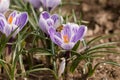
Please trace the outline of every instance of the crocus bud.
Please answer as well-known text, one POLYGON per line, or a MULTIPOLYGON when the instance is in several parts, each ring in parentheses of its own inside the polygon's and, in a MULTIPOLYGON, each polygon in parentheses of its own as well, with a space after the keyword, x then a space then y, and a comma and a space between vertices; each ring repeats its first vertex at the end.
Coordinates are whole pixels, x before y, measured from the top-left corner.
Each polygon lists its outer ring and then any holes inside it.
POLYGON ((0 13, 3 13, 9 9, 10 1, 11 0, 0 0, 0 13))
POLYGON ((61 58, 62 62, 60 64, 58 72, 58 77, 62 77, 61 76, 63 73, 65 69, 65 63, 66 65, 65 61, 66 63, 65 58, 61 58))
POLYGON ((45 8, 49 11, 54 9, 56 7, 61 3, 61 0, 40 0, 42 4, 44 7, 45 8))
POLYGON ((29 0, 30 4, 33 4, 31 5, 35 8, 40 8, 41 4, 40 0, 29 0))

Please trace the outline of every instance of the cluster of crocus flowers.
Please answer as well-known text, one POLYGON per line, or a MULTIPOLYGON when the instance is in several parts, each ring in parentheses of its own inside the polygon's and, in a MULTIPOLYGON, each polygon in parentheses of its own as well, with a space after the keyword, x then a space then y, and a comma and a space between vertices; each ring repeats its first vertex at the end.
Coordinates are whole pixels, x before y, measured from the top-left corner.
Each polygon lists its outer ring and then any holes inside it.
POLYGON ((52 26, 49 30, 49 34, 52 41, 59 46, 60 46, 64 49, 67 50, 71 50, 74 46, 79 40, 83 40, 84 35, 86 34, 87 28, 85 25, 80 25, 80 26, 76 24, 72 23, 66 23, 68 24, 63 24, 62 29, 63 30, 59 31, 55 30, 52 26))
MULTIPOLYGON (((40 8, 40 6, 41 6, 45 7, 43 8, 50 11, 51 10, 55 9, 55 7, 57 7, 61 2, 61 0, 29 0, 27 1, 31 3, 29 4, 32 4, 34 8, 40 8)), ((26 1, 27 0, 25 0, 25 1, 26 1)))
POLYGON ((47 35, 48 33, 48 31, 50 27, 52 27, 56 29, 60 26, 63 21, 63 18, 57 14, 50 15, 48 12, 45 11, 40 14, 39 25, 42 31, 44 31, 47 35))
POLYGON ((71 50, 78 41, 80 40, 82 41, 84 36, 85 36, 87 29, 88 28, 84 25, 80 25, 80 26, 74 23, 72 23, 62 24, 63 20, 60 16, 56 14, 51 15, 47 12, 45 11, 41 13, 39 21, 39 25, 42 31, 43 31, 50 36, 51 40, 56 44, 66 50, 71 50))
POLYGON ((0 13, 3 13, 9 9, 10 1, 11 0, 0 0, 0 13))
POLYGON ((6 19, 6 17, 2 14, 0 14, 0 31, 6 35, 7 37, 13 32, 12 36, 13 38, 17 35, 15 34, 19 34, 17 33, 22 30, 23 26, 24 27, 28 20, 28 16, 26 12, 24 12, 18 13, 17 11, 13 11, 8 17, 8 19, 6 19), (14 33, 14 31, 15 31, 15 32, 14 33))

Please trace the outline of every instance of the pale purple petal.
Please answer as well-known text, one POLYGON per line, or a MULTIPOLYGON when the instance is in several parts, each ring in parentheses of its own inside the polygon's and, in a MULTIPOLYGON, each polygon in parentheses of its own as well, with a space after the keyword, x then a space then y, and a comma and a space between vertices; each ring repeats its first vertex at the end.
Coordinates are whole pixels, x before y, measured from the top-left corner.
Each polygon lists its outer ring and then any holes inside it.
POLYGON ((47 27, 47 25, 45 20, 40 18, 39 21, 39 26, 42 31, 46 33, 47 33, 46 25, 47 27))
POLYGON ((5 25, 5 24, 4 20, 0 19, 0 31, 3 32, 5 25))
POLYGON ((45 8, 49 9, 49 10, 53 9, 52 10, 56 7, 61 3, 61 0, 41 0, 41 2, 45 8))
POLYGON ((50 28, 49 30, 49 34, 52 41, 59 46, 61 46, 62 42, 61 38, 59 37, 61 36, 56 35, 56 30, 55 32, 54 28, 50 28))
POLYGON ((29 0, 29 1, 32 5, 34 8, 40 8, 41 4, 40 0, 29 0))
POLYGON ((53 26, 54 24, 53 20, 51 19, 47 19, 46 22, 48 26, 53 26))
POLYGON ((50 14, 47 12, 45 11, 41 13, 40 18, 44 18, 46 21, 46 19, 50 18, 50 14))
POLYGON ((62 41, 59 37, 55 35, 53 38, 53 42, 59 46, 61 46, 62 42, 62 41))
POLYGON ((9 16, 8 19, 8 21, 10 17, 14 18, 17 14, 17 11, 13 11, 9 16))
POLYGON ((11 26, 7 25, 4 27, 4 32, 3 32, 7 37, 11 34, 12 30, 11 26))
POLYGON ((74 47, 75 43, 69 43, 67 44, 62 44, 61 47, 66 50, 70 50, 74 47))
POLYGON ((28 14, 25 12, 19 14, 18 15, 15 20, 14 22, 15 26, 16 24, 19 28, 20 31, 26 24, 28 20, 28 14))
POLYGON ((48 33, 48 31, 49 27, 53 25, 54 23, 52 19, 50 19, 50 14, 47 12, 45 11, 41 13, 39 21, 39 26, 43 32, 44 31, 47 35, 48 33))
POLYGON ((57 28, 62 25, 63 21, 63 18, 60 16, 56 14, 53 14, 51 17, 51 18, 54 22, 54 27, 57 28))
POLYGON ((56 35, 60 38, 62 39, 61 33, 60 32, 56 32, 55 35, 56 35))
POLYGON ((53 19, 54 23, 56 23, 59 19, 59 15, 55 14, 54 14, 50 17, 53 19))
POLYGON ((78 29, 79 29, 79 25, 78 25, 74 23, 69 23, 70 26, 71 24, 71 28, 73 33, 77 33, 78 29))
POLYGON ((5 16, 1 13, 0 14, 0 18, 4 18, 5 20, 5 16))
POLYGON ((48 1, 47 7, 51 7, 54 8, 58 6, 61 2, 61 0, 51 0, 53 1, 49 0, 48 1))
POLYGON ((80 26, 80 27, 71 40, 72 43, 73 41, 75 44, 78 40, 82 40, 87 30, 87 27, 83 25, 80 26))
POLYGON ((70 40, 72 34, 71 31, 71 27, 69 25, 65 25, 63 28, 63 30, 61 32, 62 36, 67 35, 69 40, 70 40))
POLYGON ((55 9, 61 2, 61 0, 51 0, 53 1, 49 0, 48 1, 48 6, 46 7, 51 8, 51 10, 55 9))
POLYGON ((7 24, 6 19, 4 15, 0 13, 0 30, 3 34, 4 31, 4 28, 6 25, 7 24))
POLYGON ((48 32, 50 35, 54 35, 56 32, 54 28, 49 28, 48 32))

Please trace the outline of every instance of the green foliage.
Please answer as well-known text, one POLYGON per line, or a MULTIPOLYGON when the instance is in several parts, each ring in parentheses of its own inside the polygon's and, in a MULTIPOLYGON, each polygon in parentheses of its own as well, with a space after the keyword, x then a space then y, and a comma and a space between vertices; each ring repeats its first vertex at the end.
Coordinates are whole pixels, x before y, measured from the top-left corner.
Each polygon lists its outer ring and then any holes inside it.
POLYGON ((95 70, 97 67, 98 66, 102 63, 105 63, 114 65, 119 66, 120 64, 117 63, 112 61, 104 61, 98 62, 95 66, 91 65, 94 63, 92 62, 94 58, 99 57, 103 57, 107 54, 105 53, 112 54, 110 53, 115 54, 120 54, 119 52, 115 51, 112 50, 115 49, 120 42, 108 42, 100 44, 96 44, 96 45, 93 43, 99 42, 102 38, 102 40, 105 39, 109 38, 114 35, 108 35, 106 36, 99 36, 92 39, 86 43, 82 44, 86 47, 82 52, 77 53, 79 52, 76 53, 76 51, 72 51, 72 54, 76 56, 76 57, 72 62, 70 69, 71 72, 73 73, 81 61, 85 61, 85 64, 83 68, 83 73, 80 74, 87 75, 86 77, 89 77, 93 75, 95 71, 95 70), (88 49, 87 47, 88 45, 88 49))

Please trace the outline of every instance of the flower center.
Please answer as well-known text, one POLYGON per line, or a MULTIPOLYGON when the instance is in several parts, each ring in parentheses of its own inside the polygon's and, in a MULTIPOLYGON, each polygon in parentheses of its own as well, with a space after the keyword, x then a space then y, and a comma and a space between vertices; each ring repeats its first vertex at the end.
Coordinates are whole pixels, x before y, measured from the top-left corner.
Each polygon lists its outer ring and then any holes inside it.
POLYGON ((64 43, 68 43, 69 41, 68 35, 64 35, 63 37, 64 41, 64 43))
POLYGON ((8 20, 8 23, 11 24, 13 20, 13 17, 11 15, 8 20))

